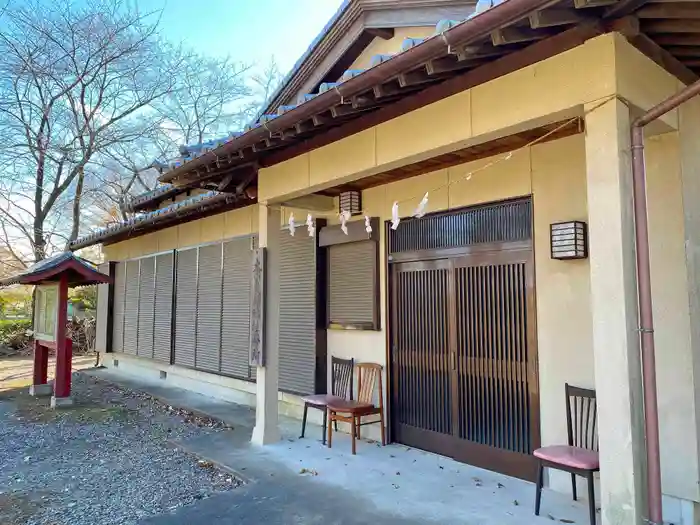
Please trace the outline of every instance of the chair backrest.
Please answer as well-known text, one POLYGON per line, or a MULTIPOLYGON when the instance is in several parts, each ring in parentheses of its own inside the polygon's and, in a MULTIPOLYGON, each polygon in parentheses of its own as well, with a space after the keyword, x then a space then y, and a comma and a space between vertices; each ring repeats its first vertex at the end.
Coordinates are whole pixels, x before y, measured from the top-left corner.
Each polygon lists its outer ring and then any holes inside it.
POLYGON ((331 387, 332 395, 351 400, 353 399, 353 386, 354 364, 354 359, 341 359, 336 357, 332 357, 331 370, 331 387))
POLYGON ((567 423, 568 445, 598 451, 597 415, 596 394, 595 390, 585 389, 573 386, 565 383, 567 417, 567 423))
POLYGON ((372 363, 360 363, 357 365, 358 371, 358 402, 363 403, 374 404, 374 396, 375 388, 378 383, 379 401, 379 408, 383 407, 382 365, 372 363))

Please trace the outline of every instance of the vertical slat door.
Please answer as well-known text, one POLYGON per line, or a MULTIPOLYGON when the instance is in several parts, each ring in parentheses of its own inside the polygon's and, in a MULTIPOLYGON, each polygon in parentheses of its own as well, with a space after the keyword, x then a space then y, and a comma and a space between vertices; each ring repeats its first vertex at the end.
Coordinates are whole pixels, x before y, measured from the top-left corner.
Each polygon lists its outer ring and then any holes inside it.
POLYGON ((123 351, 126 353, 136 355, 138 346, 139 297, 140 260, 126 261, 126 273, 124 322, 123 351))
POLYGON ((279 384, 281 390, 299 394, 315 393, 316 352, 316 239, 299 232, 292 237, 287 229, 280 233, 280 251, 282 255, 280 263, 280 323, 279 384))
POLYGON ((120 262, 116 264, 115 273, 113 315, 112 342, 112 350, 116 353, 120 353, 124 351, 124 328, 126 289, 126 263, 120 262))
POLYGON ((154 359, 166 363, 170 363, 172 351, 173 309, 174 252, 158 255, 156 258, 154 316, 154 350, 153 355, 154 359))
POLYGON ((222 244, 206 245, 199 248, 199 253, 197 287, 196 355, 195 368, 205 371, 220 372, 220 357, 222 318, 222 244))
POLYGON ((429 449, 447 455, 452 455, 452 398, 449 333, 449 295, 451 272, 449 261, 441 260, 399 264, 393 266, 393 305, 392 322, 394 327, 392 346, 394 383, 393 388, 394 425, 395 439, 405 444, 429 449))
POLYGON ((223 291, 221 345, 221 372, 230 375, 244 379, 250 379, 249 352, 250 306, 252 249, 252 237, 243 237, 223 243, 223 291))
POLYGON ((175 343, 174 362, 179 365, 191 367, 195 367, 196 339, 197 315, 197 276, 198 250, 194 248, 178 252, 176 286, 175 343))
POLYGON ((529 276, 532 272, 531 251, 512 250, 489 253, 455 260, 455 315, 457 342, 456 354, 457 410, 459 418, 456 436, 475 445, 470 449, 465 449, 464 457, 485 455, 487 450, 502 451, 499 455, 493 453, 489 460, 508 473, 528 478, 534 475, 534 464, 530 455, 537 439, 535 411, 532 406, 531 393, 537 387, 531 383, 537 379, 529 373, 533 359, 528 337, 531 321, 529 276))
POLYGON ((138 320, 138 338, 137 355, 140 357, 153 358, 155 303, 155 257, 149 257, 140 260, 139 287, 138 320))

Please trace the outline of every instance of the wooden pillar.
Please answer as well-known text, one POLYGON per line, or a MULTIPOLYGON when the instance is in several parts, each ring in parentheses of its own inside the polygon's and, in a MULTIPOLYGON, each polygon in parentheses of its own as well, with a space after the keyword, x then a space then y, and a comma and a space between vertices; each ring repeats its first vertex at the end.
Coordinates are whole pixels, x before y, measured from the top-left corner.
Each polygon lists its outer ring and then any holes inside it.
POLYGON ((52 387, 47 382, 49 349, 41 344, 39 341, 35 340, 34 343, 33 368, 33 381, 29 391, 30 395, 35 396, 46 396, 52 394, 52 387))
POLYGON ((54 394, 51 400, 51 407, 68 406, 72 404, 72 400, 70 396, 71 388, 72 358, 72 342, 66 338, 67 320, 68 286, 67 276, 63 275, 59 284, 56 336, 56 375, 54 387, 54 394))

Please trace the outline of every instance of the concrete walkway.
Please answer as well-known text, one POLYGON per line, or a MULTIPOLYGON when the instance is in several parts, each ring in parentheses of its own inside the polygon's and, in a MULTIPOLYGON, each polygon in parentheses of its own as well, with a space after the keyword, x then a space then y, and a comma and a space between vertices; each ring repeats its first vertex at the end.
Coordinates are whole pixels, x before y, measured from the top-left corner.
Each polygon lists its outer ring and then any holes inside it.
POLYGON ((174 525, 196 523, 214 525, 235 523, 276 525, 289 524, 329 524, 348 525, 371 524, 542 525, 553 522, 587 524, 586 504, 573 502, 566 496, 548 491, 543 494, 542 517, 533 516, 534 485, 525 482, 476 468, 439 456, 399 445, 382 447, 375 443, 360 442, 357 456, 351 456, 349 436, 335 435, 333 448, 329 449, 320 444, 321 427, 308 425, 306 439, 298 440, 300 421, 281 417, 280 425, 284 440, 277 444, 261 448, 250 445, 249 441, 254 423, 254 412, 251 408, 224 402, 182 390, 128 378, 112 370, 98 370, 90 373, 133 389, 145 391, 172 405, 190 409, 224 420, 234 430, 177 442, 178 446, 233 471, 248 481, 245 487, 198 502, 175 513, 145 520, 142 525, 174 525))

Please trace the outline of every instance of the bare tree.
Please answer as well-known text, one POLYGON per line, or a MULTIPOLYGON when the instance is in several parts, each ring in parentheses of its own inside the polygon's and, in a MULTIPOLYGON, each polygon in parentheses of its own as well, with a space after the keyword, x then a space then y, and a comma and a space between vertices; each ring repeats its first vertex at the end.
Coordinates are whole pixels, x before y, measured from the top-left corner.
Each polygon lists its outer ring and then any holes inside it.
POLYGON ((244 120, 246 105, 252 93, 248 80, 250 76, 250 66, 227 58, 220 59, 191 54, 181 68, 175 81, 176 87, 155 105, 163 120, 161 127, 163 134, 172 141, 174 152, 179 144, 196 144, 222 135, 233 129, 241 129, 244 120))
MULTIPOLYGON (((51 249, 62 247, 78 237, 84 205, 82 198, 94 163, 103 162, 117 145, 130 143, 142 137, 157 119, 152 110, 153 104, 172 91, 182 59, 179 50, 168 48, 157 36, 157 15, 140 13, 123 0, 92 0, 76 3, 65 0, 50 3, 34 0, 28 3, 11 2, 2 16, 3 29, 0 33, 0 195, 0 235, 0 242, 11 251, 15 249, 17 237, 29 246, 33 260, 42 260, 51 249)), ((16 253, 18 260, 27 255, 16 253)))

